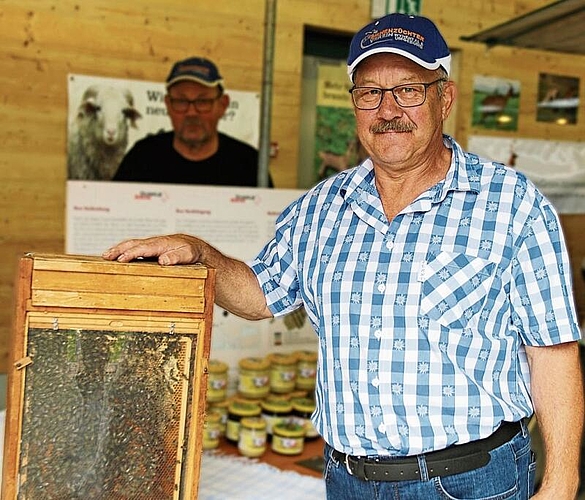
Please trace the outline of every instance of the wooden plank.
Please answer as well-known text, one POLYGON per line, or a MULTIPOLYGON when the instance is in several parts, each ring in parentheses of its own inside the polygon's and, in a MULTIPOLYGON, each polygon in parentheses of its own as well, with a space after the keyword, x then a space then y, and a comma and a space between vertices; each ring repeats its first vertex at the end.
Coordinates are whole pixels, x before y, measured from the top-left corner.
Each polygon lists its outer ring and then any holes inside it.
POLYGON ((106 290, 107 293, 116 294, 123 294, 135 292, 140 289, 141 293, 156 296, 172 296, 203 297, 205 280, 201 278, 181 277, 170 275, 146 276, 131 274, 112 274, 87 271, 89 272, 42 270, 34 270, 32 286, 34 290, 48 290, 90 292, 98 292, 106 290))
POLYGON ((28 313, 28 323, 31 328, 52 328, 56 325, 60 329, 79 329, 83 330, 90 329, 120 332, 132 331, 168 333, 170 331, 178 335, 185 335, 200 334, 204 331, 205 320, 201 318, 196 319, 174 316, 164 316, 158 317, 103 314, 72 314, 60 312, 51 313, 33 311, 28 313))
POLYGON ((141 260, 128 263, 122 263, 115 261, 109 261, 94 256, 38 254, 31 253, 30 256, 34 258, 34 270, 46 270, 72 272, 86 272, 100 274, 121 274, 145 276, 154 276, 167 277, 172 276, 194 278, 207 278, 207 267, 200 264, 175 266, 162 266, 155 262, 141 260))
POLYGON ((21 426, 23 409, 22 405, 24 386, 24 371, 15 368, 15 363, 25 356, 26 305, 30 296, 30 288, 32 272, 32 261, 28 259, 21 259, 18 264, 16 280, 15 297, 15 314, 12 329, 10 364, 11 368, 8 372, 7 403, 7 409, 5 427, 4 452, 2 480, 2 499, 10 500, 17 497, 17 474, 18 470, 19 442, 9 437, 21 434, 21 426))
MULTIPOLYGON (((177 451, 177 465, 175 471, 175 484, 181 484, 183 474, 187 479, 182 481, 185 485, 184 498, 189 498, 189 489, 192 483, 189 479, 189 475, 194 466, 199 468, 200 464, 193 464, 188 450, 185 461, 193 466, 185 467, 183 460, 183 445, 187 432, 186 426, 181 426, 178 442, 179 448, 177 451)), ((193 405, 189 409, 189 390, 193 391, 185 383, 182 387, 182 392, 180 414, 180 421, 184 422, 193 415, 193 405)), ((186 346, 185 361, 183 369, 183 378, 188 379, 191 368, 190 362, 192 353, 192 348, 197 348, 197 344, 190 343, 186 346)), ((190 441, 190 449, 198 450, 202 450, 202 442, 199 446, 195 439, 190 441)), ((193 433, 193 429, 189 429, 189 435, 197 437, 197 432, 193 433)), ((203 420, 200 424, 199 434, 202 434, 201 430, 203 427, 203 420)), ((195 356, 198 357, 199 353, 198 351, 195 356)), ((200 456, 200 453, 195 454, 200 456)))
POLYGON ((143 311, 161 311, 170 312, 174 311, 196 313, 200 313, 204 311, 205 302, 203 298, 191 297, 172 297, 132 294, 123 295, 100 292, 73 292, 67 291, 33 290, 32 295, 32 304, 36 307, 48 306, 69 308, 130 310, 143 311))

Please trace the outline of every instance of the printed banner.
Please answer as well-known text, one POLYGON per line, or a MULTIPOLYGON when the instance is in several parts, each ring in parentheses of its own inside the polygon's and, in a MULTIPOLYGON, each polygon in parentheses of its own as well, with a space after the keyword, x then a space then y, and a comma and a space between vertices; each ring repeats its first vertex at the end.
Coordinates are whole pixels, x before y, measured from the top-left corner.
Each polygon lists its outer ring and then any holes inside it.
MULTIPOLYGON (((83 75, 68 75, 68 179, 95 180, 111 180, 124 155, 136 141, 148 135, 172 130, 164 102, 166 91, 164 83, 83 75), (91 113, 100 110, 100 119, 86 120, 80 125, 76 120, 78 114, 91 113)), ((219 123, 219 130, 258 148, 259 143, 260 97, 258 93, 234 90, 225 90, 230 97, 230 106, 219 123)))
POLYGON ((316 93, 316 115, 314 168, 317 174, 317 179, 321 180, 331 175, 352 167, 358 164, 365 154, 357 137, 354 112, 350 94, 351 83, 348 78, 346 63, 337 64, 325 63, 319 63, 316 93))
MULTIPOLYGON (((99 255, 107 248, 125 239, 175 233, 193 234, 206 240, 226 254, 245 260, 252 259, 274 234, 274 224, 277 217, 286 206, 304 192, 297 190, 239 187, 228 187, 89 181, 67 181, 66 254, 99 255)), ((302 309, 282 318, 260 321, 246 321, 216 306, 214 314, 211 356, 227 363, 236 371, 239 358, 250 356, 262 356, 271 352, 316 349, 317 338, 302 309)), ((234 371, 232 379, 238 377, 234 371)))

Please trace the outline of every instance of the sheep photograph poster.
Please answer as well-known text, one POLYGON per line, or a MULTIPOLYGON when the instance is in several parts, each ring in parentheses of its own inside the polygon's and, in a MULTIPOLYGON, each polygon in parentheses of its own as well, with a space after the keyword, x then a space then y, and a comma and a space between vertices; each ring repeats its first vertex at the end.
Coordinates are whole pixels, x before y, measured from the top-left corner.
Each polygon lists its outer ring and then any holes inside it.
MULTIPOLYGON (((69 74, 68 79, 68 115, 67 178, 71 180, 111 180, 115 173, 124 155, 136 141, 148 135, 172 130, 164 102, 166 90, 163 82, 155 82, 69 74)), ((230 99, 230 106, 219 124, 219 130, 254 146, 259 146, 260 97, 259 93, 226 89, 230 99)))

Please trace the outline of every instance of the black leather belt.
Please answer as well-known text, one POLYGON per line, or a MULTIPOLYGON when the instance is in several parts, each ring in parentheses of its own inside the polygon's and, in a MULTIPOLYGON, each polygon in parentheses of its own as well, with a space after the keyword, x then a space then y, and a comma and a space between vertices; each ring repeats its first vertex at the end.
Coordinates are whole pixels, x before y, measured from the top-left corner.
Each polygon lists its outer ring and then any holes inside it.
POLYGON ((517 422, 504 422, 493 434, 486 438, 459 445, 453 445, 445 449, 431 452, 416 456, 402 457, 362 457, 347 455, 336 450, 332 450, 332 455, 335 460, 345 465, 349 473, 363 480, 388 481, 421 480, 421 475, 418 457, 424 457, 429 478, 453 475, 470 471, 486 465, 490 460, 489 452, 509 441, 521 430, 521 424, 517 422))

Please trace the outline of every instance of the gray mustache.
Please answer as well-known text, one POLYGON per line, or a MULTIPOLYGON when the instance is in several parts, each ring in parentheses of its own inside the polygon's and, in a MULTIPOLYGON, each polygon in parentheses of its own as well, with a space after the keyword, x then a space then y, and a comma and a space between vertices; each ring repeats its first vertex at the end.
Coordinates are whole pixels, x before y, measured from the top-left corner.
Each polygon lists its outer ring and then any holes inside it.
POLYGON ((184 119, 184 125, 201 125, 202 122, 199 117, 193 116, 189 116, 184 119))
POLYGON ((382 120, 375 123, 370 126, 370 133, 382 133, 391 131, 398 132, 408 132, 416 130, 417 126, 415 124, 402 122, 399 120, 382 120))

